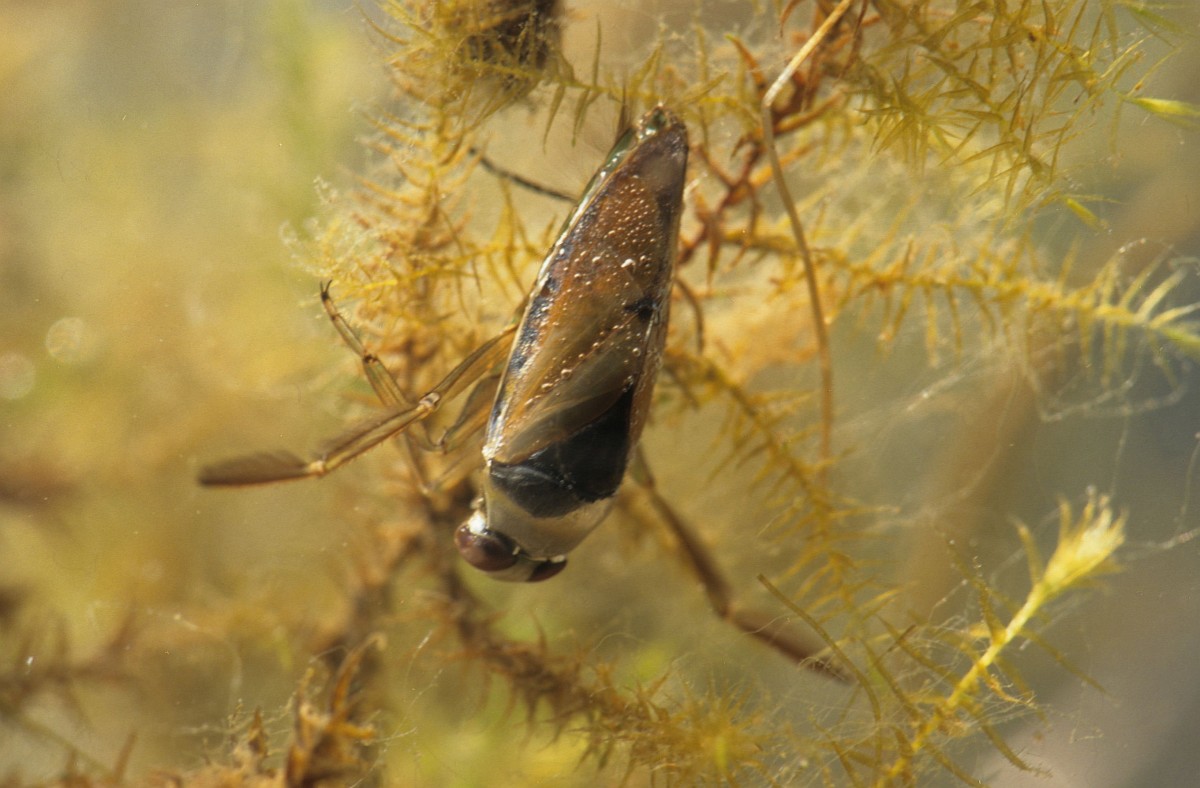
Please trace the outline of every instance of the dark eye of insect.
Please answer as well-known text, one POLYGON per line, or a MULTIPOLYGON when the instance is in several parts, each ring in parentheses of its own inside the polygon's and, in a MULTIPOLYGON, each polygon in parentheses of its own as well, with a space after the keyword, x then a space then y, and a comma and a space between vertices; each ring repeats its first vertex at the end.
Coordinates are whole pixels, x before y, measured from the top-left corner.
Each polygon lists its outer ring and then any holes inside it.
POLYGON ((457 529, 455 535, 456 546, 464 559, 475 568, 488 572, 501 571, 513 567, 518 561, 519 548, 511 539, 500 533, 489 530, 478 532, 473 531, 465 524, 457 529))

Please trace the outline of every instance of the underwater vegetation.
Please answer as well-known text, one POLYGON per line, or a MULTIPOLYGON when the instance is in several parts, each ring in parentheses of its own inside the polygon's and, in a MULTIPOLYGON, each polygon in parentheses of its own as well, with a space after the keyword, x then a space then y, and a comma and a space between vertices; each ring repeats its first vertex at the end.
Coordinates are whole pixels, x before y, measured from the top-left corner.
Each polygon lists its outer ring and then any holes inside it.
POLYGON ((1194 772, 1200 572, 1191 490, 1197 473, 1198 231, 1195 8, 1117 0, 818 0, 633 4, 398 0, 360 7, 275 0, 253 10, 53 7, 11 3, 0 14, 12 46, 0 65, 3 188, 0 199, 0 772, 6 784, 339 785, 628 784, 1007 785, 1050 776, 1093 785, 1166 784, 1194 772), (480 492, 484 429, 500 354, 368 453, 356 428, 414 407, 472 352, 515 325, 544 259, 620 133, 679 118, 689 142, 673 286, 630 315, 670 315, 656 385, 634 408, 641 439, 605 519, 543 583, 500 583, 461 560, 454 539, 480 492), (348 428, 355 460, 326 478, 223 490, 194 481, 246 481, 247 465, 211 466, 222 457, 280 448, 260 478, 325 474, 305 464, 348 428))

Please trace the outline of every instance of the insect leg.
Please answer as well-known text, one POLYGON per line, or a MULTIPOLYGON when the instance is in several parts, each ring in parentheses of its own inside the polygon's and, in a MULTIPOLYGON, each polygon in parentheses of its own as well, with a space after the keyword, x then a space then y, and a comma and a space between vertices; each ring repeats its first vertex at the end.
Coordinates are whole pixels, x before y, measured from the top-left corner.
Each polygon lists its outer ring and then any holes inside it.
MULTIPOLYGON (((486 426, 499 382, 500 374, 490 374, 474 386, 454 423, 435 439, 427 439, 427 450, 453 454, 486 426)), ((431 479, 425 476, 419 461, 414 459, 413 466, 423 493, 429 495, 462 478, 463 474, 460 465, 465 462, 474 463, 478 456, 477 451, 472 454, 459 456, 448 468, 444 468, 438 477, 431 479)), ((413 436, 415 442, 426 442, 413 436)), ((408 445, 412 450, 413 440, 408 445)))
POLYGON ((508 352, 508 340, 514 329, 510 327, 475 350, 414 405, 403 407, 362 422, 326 444, 310 458, 306 459, 287 451, 262 452, 233 458, 204 467, 198 477, 201 484, 209 486, 241 486, 323 476, 434 413, 448 400, 454 398, 489 369, 499 364, 508 352))
POLYGON ((485 170, 503 180, 509 181, 534 193, 570 204, 576 204, 577 197, 569 195, 525 178, 512 172, 493 162, 479 151, 473 148, 470 153, 478 156, 479 163, 485 170))
POLYGON ((496 367, 507 357, 512 336, 518 327, 514 324, 507 327, 497 335, 477 348, 457 366, 425 397, 436 396, 442 399, 453 399, 463 392, 466 387, 479 380, 490 370, 496 367))
POLYGON ((242 486, 297 479, 323 476, 405 429, 414 422, 426 418, 440 407, 440 399, 435 395, 428 395, 413 406, 362 422, 328 443, 308 459, 284 450, 257 453, 236 457, 209 465, 201 469, 197 480, 207 486, 242 486))
POLYGON ((734 599, 732 588, 709 549, 694 531, 658 491, 652 474, 640 450, 636 458, 637 468, 632 475, 643 488, 652 507, 682 548, 683 557, 702 584, 712 608, 719 617, 770 646, 796 663, 841 681, 848 681, 848 675, 791 627, 778 615, 740 606, 734 599))
POLYGON ((398 407, 412 404, 395 378, 378 357, 367 349, 357 334, 341 314, 333 300, 330 290, 332 284, 332 280, 321 283, 320 294, 322 305, 345 344, 360 358, 365 376, 378 397, 385 406, 398 407))
POLYGON ((433 444, 434 448, 443 451, 452 451, 462 445, 467 438, 484 428, 490 415, 491 406, 495 399, 500 379, 500 374, 491 374, 476 383, 472 389, 457 419, 433 444))

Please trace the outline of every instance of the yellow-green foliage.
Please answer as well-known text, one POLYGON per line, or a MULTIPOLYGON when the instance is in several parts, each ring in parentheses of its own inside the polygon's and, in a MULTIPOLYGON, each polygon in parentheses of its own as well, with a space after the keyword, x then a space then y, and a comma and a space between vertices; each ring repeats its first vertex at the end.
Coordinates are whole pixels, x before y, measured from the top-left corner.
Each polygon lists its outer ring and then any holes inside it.
MULTIPOLYGON (((127 253, 128 292, 81 284, 90 299, 156 313, 155 293, 165 288, 176 318, 126 324, 94 304, 66 299, 65 314, 96 313, 105 383, 87 384, 62 372, 62 397, 92 404, 86 415, 65 414, 52 395, 5 397, 3 596, 0 596, 0 728, 30 754, 26 762, 0 749, 13 781, 133 779, 182 784, 928 784, 946 778, 986 783, 1004 769, 1047 769, 1026 755, 1028 724, 1055 715, 1041 691, 1067 678, 1103 692, 1069 645, 1058 645, 1048 623, 1080 613, 1088 602, 1075 592, 1107 583, 1127 534, 1142 524, 1089 435, 1070 473, 1047 477, 1029 440, 1039 420, 1107 417, 1128 426, 1141 412, 1184 397, 1190 363, 1200 360, 1194 267, 1116 208, 1095 159, 1130 157, 1130 117, 1194 143, 1195 106, 1146 87, 1188 45, 1187 13, 1170 7, 1115 1, 816 0, 796 3, 682 4, 651 11, 597 4, 391 0, 346 37, 306 27, 294 2, 269 3, 266 27, 279 54, 266 83, 252 81, 200 137, 232 173, 253 167, 260 192, 283 194, 282 204, 240 219, 271 220, 262 232, 199 252, 158 201, 181 201, 197 178, 141 179, 104 221, 142 221, 151 240, 127 253), (293 269, 289 293, 332 280, 332 294, 368 348, 382 359, 413 402, 470 351, 510 322, 570 206, 548 192, 577 194, 607 150, 620 119, 661 103, 686 120, 693 144, 672 326, 650 428, 607 524, 573 554, 561 577, 526 587, 502 586, 472 572, 454 554, 451 535, 474 497, 477 441, 448 454, 400 438, 319 484, 200 492, 189 483, 198 456, 301 444, 380 407, 322 314, 279 297, 279 268, 257 263, 287 221, 293 269), (737 607, 793 629, 843 678, 801 668, 714 614, 671 525, 692 528, 722 566, 737 607), (371 97, 363 87, 366 165, 335 147, 352 82, 336 64, 357 54, 387 77, 389 93, 371 97), (309 178, 344 166, 320 205, 295 204, 309 178), (764 112, 763 98, 791 59, 822 28, 811 51, 764 112), (274 112, 250 88, 284 85, 274 112), (66 547, 49 527, 87 535, 66 547)), ((0 360, 0 389, 21 375, 20 345, 0 360)), ((459 409, 452 406, 417 431, 437 437, 459 409)), ((1187 516, 1186 478, 1168 487, 1187 516)), ((36 226, 38 256, 57 230, 36 226)), ((1176 544, 1188 544, 1187 520, 1172 524, 1176 544)), ((199 215, 237 225, 238 210, 199 215)), ((103 241, 103 255, 122 260, 120 244, 103 241)), ((21 39, 42 63, 35 33, 21 39)))

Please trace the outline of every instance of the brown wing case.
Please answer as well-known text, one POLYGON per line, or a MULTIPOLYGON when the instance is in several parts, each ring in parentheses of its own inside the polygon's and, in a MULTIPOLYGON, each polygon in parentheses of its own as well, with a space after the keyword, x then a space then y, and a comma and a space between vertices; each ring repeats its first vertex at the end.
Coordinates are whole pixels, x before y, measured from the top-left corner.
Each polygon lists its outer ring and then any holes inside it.
POLYGON ((608 412, 625 394, 632 392, 629 445, 635 444, 643 425, 664 343, 688 151, 686 128, 674 115, 661 108, 652 111, 615 146, 604 168, 598 173, 542 266, 517 333, 490 419, 484 453, 486 459, 509 464, 519 463, 541 449, 570 437, 608 412))

